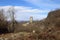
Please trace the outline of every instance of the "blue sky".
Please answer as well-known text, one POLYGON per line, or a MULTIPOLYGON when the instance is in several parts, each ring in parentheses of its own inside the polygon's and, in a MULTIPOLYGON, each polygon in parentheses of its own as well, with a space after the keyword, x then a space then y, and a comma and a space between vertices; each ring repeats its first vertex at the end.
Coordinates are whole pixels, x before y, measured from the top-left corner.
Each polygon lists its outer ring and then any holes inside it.
MULTIPOLYGON (((32 16, 33 16, 34 20, 40 20, 47 17, 48 13, 49 12, 53 10, 60 9, 60 0, 0 0, 0 5, 4 10, 8 10, 8 8, 12 6, 16 6, 13 8, 16 8, 14 9, 18 11, 15 12, 15 15, 16 17, 15 16, 16 20, 29 20, 29 17, 32 16)), ((6 13, 7 13, 7 12, 6 11, 6 13)))

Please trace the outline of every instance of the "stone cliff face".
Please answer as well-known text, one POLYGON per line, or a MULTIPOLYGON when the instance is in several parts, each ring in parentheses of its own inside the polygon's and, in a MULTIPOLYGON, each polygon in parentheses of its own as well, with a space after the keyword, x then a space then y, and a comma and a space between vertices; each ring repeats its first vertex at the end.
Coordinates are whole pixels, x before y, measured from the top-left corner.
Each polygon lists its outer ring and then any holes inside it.
POLYGON ((54 21, 55 22, 60 20, 60 9, 58 10, 57 10, 49 12, 48 17, 47 15, 47 20, 52 21, 54 21))
POLYGON ((47 22, 56 24, 60 22, 60 9, 58 10, 57 10, 49 12, 49 13, 46 19, 47 22))
POLYGON ((60 30, 60 9, 57 10, 49 12, 47 17, 44 22, 44 25, 49 28, 51 28, 51 27, 55 30, 60 30))

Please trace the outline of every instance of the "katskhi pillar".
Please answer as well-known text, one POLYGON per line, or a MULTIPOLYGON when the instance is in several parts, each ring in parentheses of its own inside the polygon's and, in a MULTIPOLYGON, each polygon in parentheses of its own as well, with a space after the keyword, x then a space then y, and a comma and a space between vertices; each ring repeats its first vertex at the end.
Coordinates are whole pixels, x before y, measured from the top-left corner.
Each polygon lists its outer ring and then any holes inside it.
POLYGON ((31 15, 30 19, 30 23, 34 22, 33 21, 33 17, 31 15))

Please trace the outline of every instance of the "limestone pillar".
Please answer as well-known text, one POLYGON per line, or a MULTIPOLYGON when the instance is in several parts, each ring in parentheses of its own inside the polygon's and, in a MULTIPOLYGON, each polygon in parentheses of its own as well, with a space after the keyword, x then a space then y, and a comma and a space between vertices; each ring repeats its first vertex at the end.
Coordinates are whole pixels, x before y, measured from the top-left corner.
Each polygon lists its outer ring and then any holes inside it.
POLYGON ((31 15, 30 19, 30 23, 34 22, 33 21, 33 17, 31 15))

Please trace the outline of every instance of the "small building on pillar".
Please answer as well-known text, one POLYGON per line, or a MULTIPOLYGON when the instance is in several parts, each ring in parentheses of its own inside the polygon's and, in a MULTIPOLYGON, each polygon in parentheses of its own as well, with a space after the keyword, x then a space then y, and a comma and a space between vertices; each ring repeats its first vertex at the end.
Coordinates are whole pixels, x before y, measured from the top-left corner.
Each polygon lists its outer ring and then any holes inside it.
POLYGON ((30 23, 34 22, 33 21, 33 17, 31 15, 30 17, 30 23))

